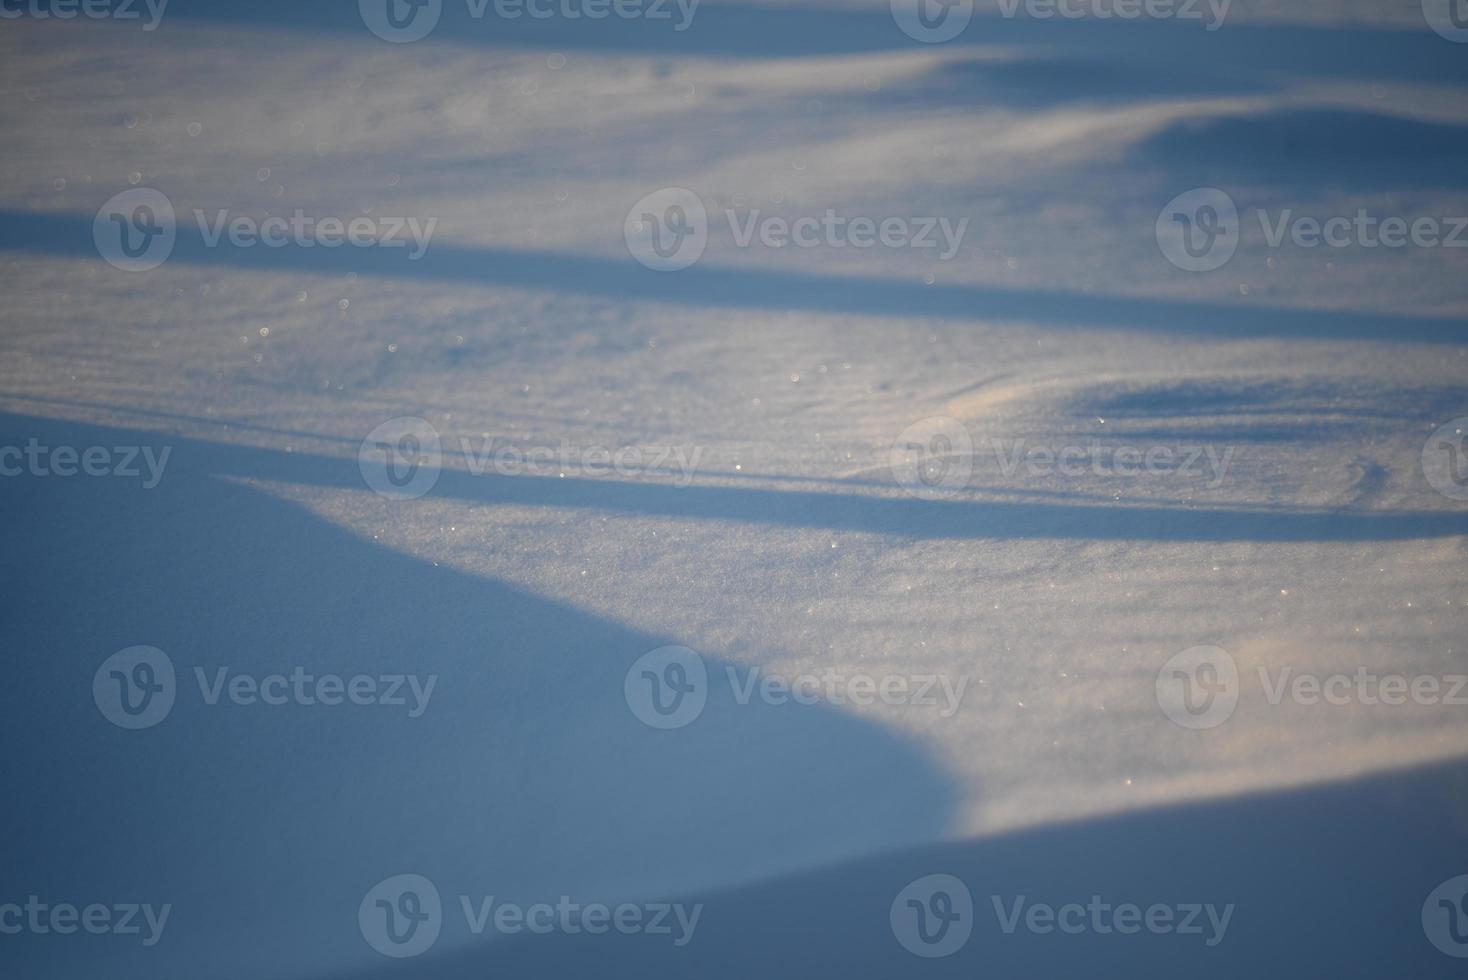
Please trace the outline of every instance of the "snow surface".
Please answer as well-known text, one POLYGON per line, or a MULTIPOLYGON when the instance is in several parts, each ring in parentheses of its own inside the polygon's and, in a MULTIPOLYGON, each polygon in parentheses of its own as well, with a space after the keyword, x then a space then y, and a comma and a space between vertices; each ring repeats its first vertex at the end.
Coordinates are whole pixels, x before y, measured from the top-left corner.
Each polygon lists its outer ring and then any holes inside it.
POLYGON ((173 446, 157 489, 120 479, 5 478, 3 754, 1 900, 173 902, 167 939, 151 950, 103 937, 0 937, 20 977, 188 977, 942 975, 1445 976, 1460 966, 1424 941, 1419 903, 1440 881, 1468 871, 1468 715, 1462 707, 1268 704, 1255 669, 1440 676, 1465 671, 1467 509, 1429 486, 1419 459, 1430 432, 1468 411, 1465 252, 1452 249, 1270 249, 1254 222, 1224 270, 1185 274, 1158 253, 1153 222, 1174 194, 1212 184, 1250 206, 1308 214, 1468 215, 1468 50, 1426 30, 1416 3, 1237 4, 1221 31, 1174 23, 1003 21, 985 7, 961 41, 922 46, 895 29, 886 4, 703 4, 687 33, 652 24, 454 23, 414 45, 379 42, 348 5, 173 1, 159 31, 87 21, 0 23, 0 235, 5 273, 0 444, 173 446), (937 871, 964 876, 985 910, 993 893, 1239 903, 1233 940, 1212 950, 1156 937, 985 937, 951 960, 914 959, 892 941, 886 905, 908 880, 937 871), (429 957, 395 963, 362 942, 354 910, 372 884, 397 872, 424 873, 443 891, 533 901, 704 900, 706 940, 677 951, 646 937, 478 939, 448 928, 429 957), (141 733, 109 726, 88 696, 97 664, 133 643, 167 650, 187 687, 193 667, 439 675, 427 712, 208 706, 183 694, 166 723, 141 733), (437 217, 429 253, 204 248, 192 239, 146 274, 114 270, 91 250, 92 215, 132 184, 161 189, 179 210, 437 217), (720 233, 690 270, 653 273, 629 258, 622 227, 633 201, 666 186, 693 188, 716 212, 970 217, 954 261, 910 249, 742 249, 720 233), (655 732, 628 712, 622 678, 637 656, 669 643, 699 651, 717 679, 724 669, 970 678, 954 715, 911 705, 738 706, 721 696, 687 729, 655 732), (490 439, 523 447, 667 446, 701 454, 695 472, 478 474, 460 448, 490 439), (991 443, 1032 447, 1198 446, 1232 454, 1225 474, 1007 471, 991 443), (1167 658, 1199 644, 1225 648, 1246 679, 1229 723, 1189 732, 1160 712, 1153 684, 1167 658), (443 473, 427 497, 390 501, 362 482, 357 450, 372 428, 399 415, 425 418, 444 439, 443 473), (965 489, 933 500, 900 486, 889 453, 909 424, 957 418, 978 443, 965 489))

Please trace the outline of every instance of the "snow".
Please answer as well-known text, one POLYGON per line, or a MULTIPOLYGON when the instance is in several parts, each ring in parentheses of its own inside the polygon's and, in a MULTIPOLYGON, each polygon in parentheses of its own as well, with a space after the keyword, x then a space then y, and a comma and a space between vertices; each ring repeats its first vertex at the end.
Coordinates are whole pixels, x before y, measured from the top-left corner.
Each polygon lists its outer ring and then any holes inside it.
POLYGON ((115 22, 8 20, 0 31, 2 309, 0 445, 173 447, 163 480, 5 477, 4 636, 15 679, 0 689, 6 751, 0 901, 171 902, 174 913, 156 948, 108 937, 0 936, 21 977, 282 977, 843 974, 1047 975, 1089 967, 1134 975, 1449 975, 1417 919, 1429 891, 1468 867, 1462 804, 1468 713, 1451 705, 1269 703, 1257 672, 1447 676, 1466 672, 1465 503, 1433 490, 1420 461, 1433 430, 1468 413, 1465 253, 1451 248, 1271 248, 1252 214, 1464 216, 1468 51, 1426 30, 1417 3, 1236 3, 1220 31, 1179 23, 1005 20, 984 4, 960 41, 917 45, 895 28, 886 4, 701 3, 693 24, 456 21, 417 44, 379 42, 351 7, 173 0, 157 32, 115 22), (986 934, 950 960, 917 960, 892 940, 887 905, 910 880, 939 871, 964 878, 984 918, 991 894, 1240 904, 1229 942, 986 934), (683 950, 647 937, 474 937, 454 921, 461 893, 519 902, 705 900, 701 934, 683 950), (205 704, 193 675, 232 671, 439 676, 428 709, 205 704), (191 214, 284 215, 436 217, 429 250, 208 247, 191 214), (723 215, 969 218, 952 262, 927 249, 738 246, 723 215), (752 672, 969 679, 957 712, 906 704, 738 704, 731 691, 752 672), (352 914, 373 884, 400 872, 426 875, 445 897, 446 926, 430 956, 393 962, 365 944, 352 914), (1153 236, 1159 210, 1177 193, 1223 187, 1244 213, 1239 251, 1221 271, 1190 275, 1168 264, 1153 236), (162 190, 181 218, 174 256, 151 272, 125 273, 98 259, 90 238, 97 208, 131 185, 162 190), (137 733, 108 725, 88 694, 99 663, 136 643, 164 649, 179 671, 179 699, 164 723, 137 733), (630 258, 622 233, 634 201, 663 187, 691 188, 709 208, 709 247, 690 269, 655 273, 630 258), (658 732, 629 712, 622 683, 637 657, 669 644, 697 651, 711 676, 708 708, 688 727, 658 732), (1195 646, 1219 646, 1236 661, 1244 689, 1227 724, 1187 731, 1160 711, 1154 685, 1169 657, 1195 646), (442 471, 427 496, 399 501, 371 492, 358 467, 363 438, 403 415, 425 419, 442 441, 442 471), (893 445, 913 423, 954 419, 974 444, 954 492, 914 492, 893 474, 893 445), (535 472, 497 470, 485 447, 557 452, 535 472), (1154 473, 1118 461, 1122 447, 1172 453, 1154 473), (1074 448, 1079 467, 1025 461, 1024 451, 1074 448), (648 450, 625 475, 599 460, 629 446, 648 450))

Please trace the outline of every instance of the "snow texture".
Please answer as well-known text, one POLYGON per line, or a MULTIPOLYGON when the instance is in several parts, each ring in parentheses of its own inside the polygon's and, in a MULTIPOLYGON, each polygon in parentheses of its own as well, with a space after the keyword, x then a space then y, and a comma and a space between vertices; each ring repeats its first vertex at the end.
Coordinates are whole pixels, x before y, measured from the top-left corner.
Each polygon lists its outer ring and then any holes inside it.
POLYGON ((1260 674, 1451 676, 1468 673, 1468 503, 1433 487, 1422 462, 1435 429, 1468 413, 1468 251, 1451 247, 1274 246, 1256 215, 1468 216, 1468 48, 1430 31, 1416 2, 1236 2, 1218 31, 1180 20, 1006 17, 991 3, 950 43, 920 44, 899 31, 888 4, 702 2, 684 32, 671 21, 470 18, 455 0, 427 39, 391 44, 370 33, 354 4, 172 0, 156 30, 113 19, 0 21, 1 446, 170 448, 162 478, 0 477, 4 524, 0 902, 172 903, 160 943, 112 935, 0 934, 0 974, 13 978, 884 977, 1436 977, 1462 972, 1425 934, 1423 900, 1468 867, 1468 707, 1271 701, 1260 674), (697 933, 684 947, 656 935, 471 934, 458 896, 513 902, 704 903, 697 933), (422 716, 389 706, 206 703, 195 672, 265 674, 437 675, 422 716), (1002 931, 993 903, 1235 903, 1227 937, 1002 931), (194 213, 437 219, 428 249, 211 246, 194 213), (968 219, 958 249, 741 246, 724 214, 968 219), (750 675, 931 678, 967 684, 955 711, 910 703, 738 703, 750 675), (392 960, 366 943, 355 912, 369 888, 402 872, 427 876, 443 895, 443 931, 430 952, 392 960), (1171 198, 1200 186, 1224 189, 1240 208, 1238 253, 1221 269, 1189 274, 1165 258, 1154 226, 1171 198), (888 906, 909 881, 942 872, 973 891, 974 938, 952 957, 918 958, 895 938, 888 906), (93 246, 97 209, 130 186, 162 191, 179 216, 171 258, 146 273, 113 268, 93 246), (140 732, 109 724, 90 693, 99 664, 133 644, 165 650, 178 672, 169 718, 140 732), (681 272, 644 269, 623 239, 633 202, 667 187, 689 188, 708 208, 707 250, 681 272), (708 669, 707 707, 691 725, 659 731, 630 711, 623 684, 638 657, 670 644, 696 651, 708 669), (428 494, 404 501, 372 491, 358 458, 369 432, 399 416, 424 419, 442 441, 441 471, 428 494), (1158 673, 1181 650, 1224 649, 1239 669, 1238 706, 1223 725, 1181 728, 1159 707, 1158 673), (895 461, 916 422, 971 438, 927 462, 966 474, 957 488, 917 486, 895 461), (504 447, 555 461, 517 467, 493 461, 504 447), (629 471, 607 463, 621 447, 640 447, 629 471))

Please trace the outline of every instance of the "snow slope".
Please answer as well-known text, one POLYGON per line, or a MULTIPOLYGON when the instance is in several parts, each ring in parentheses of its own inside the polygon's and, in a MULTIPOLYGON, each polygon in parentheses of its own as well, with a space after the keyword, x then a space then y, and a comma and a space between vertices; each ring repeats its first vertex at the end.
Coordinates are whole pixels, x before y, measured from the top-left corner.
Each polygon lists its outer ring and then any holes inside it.
POLYGON ((1468 868, 1468 712, 1449 704, 1271 704, 1258 670, 1441 677, 1465 673, 1467 509, 1424 476, 1422 450, 1439 425, 1468 414, 1465 252, 1453 248, 1273 247, 1252 215, 1468 215, 1468 50, 1428 31, 1415 4, 1236 4, 1226 24, 1005 19, 983 6, 962 39, 919 45, 896 28, 886 4, 702 4, 686 32, 653 22, 469 21, 453 3, 429 39, 389 45, 367 31, 353 6, 173 0, 156 32, 117 22, 9 20, 0 25, 1 261, 0 445, 171 447, 162 480, 5 476, 4 634, 16 682, 0 687, 5 783, 0 901, 171 902, 166 938, 150 949, 114 936, 0 935, 0 959, 23 977, 188 977, 940 975, 1453 975, 1418 919, 1429 891, 1468 868), (445 896, 496 895, 508 901, 705 901, 701 932, 683 949, 642 936, 476 937, 450 925, 425 957, 390 961, 364 943, 354 910, 376 882, 405 871, 428 876, 445 896), (1004 935, 992 925, 989 895, 1089 896, 1238 905, 1233 933, 1212 949, 1178 936, 1004 935), (317 672, 438 675, 427 711, 205 703, 193 671, 317 672), (410 216, 438 221, 427 251, 210 246, 187 215, 410 216), (950 261, 928 249, 739 246, 722 213, 969 219, 950 261), (735 683, 762 674, 936 678, 968 685, 955 712, 913 704, 738 704, 735 683), (986 932, 952 958, 919 960, 894 941, 887 906, 908 881, 935 872, 965 879, 986 932), (1170 198, 1205 185, 1225 189, 1245 212, 1238 252, 1223 269, 1191 275, 1165 260, 1153 227, 1170 198), (180 673, 177 705, 157 728, 124 732, 98 714, 91 678, 108 655, 138 643, 166 650, 180 673), (157 188, 182 216, 173 256, 149 272, 122 272, 99 259, 92 237, 97 208, 129 186, 157 188), (708 249, 690 269, 657 273, 634 262, 623 237, 629 208, 660 187, 690 188, 711 212, 708 249), (655 731, 629 711, 623 680, 639 656, 668 644, 697 650, 713 678, 705 713, 685 729, 655 731), (1156 678, 1171 656, 1198 645, 1224 648, 1241 671, 1238 709, 1218 728, 1186 730, 1159 709, 1156 678), (370 431, 402 415, 425 419, 442 440, 442 471, 425 497, 389 500, 364 482, 358 454, 370 431), (937 460, 969 473, 952 493, 913 492, 892 452, 909 426, 938 417, 969 435, 973 450, 937 460), (558 454, 535 471, 485 468, 485 443, 558 454), (1115 454, 1162 447, 1167 459, 1146 473, 1115 454), (649 447, 629 473, 598 460, 625 446, 649 447))

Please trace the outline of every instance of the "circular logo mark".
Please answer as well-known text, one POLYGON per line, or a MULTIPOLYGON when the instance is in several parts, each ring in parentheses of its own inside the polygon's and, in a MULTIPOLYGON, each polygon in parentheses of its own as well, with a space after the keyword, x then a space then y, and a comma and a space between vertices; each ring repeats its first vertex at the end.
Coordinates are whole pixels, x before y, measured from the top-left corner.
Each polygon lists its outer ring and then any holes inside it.
POLYGON ((1433 488, 1447 498, 1460 501, 1468 500, 1468 445, 1464 445, 1468 437, 1468 417, 1460 417, 1446 423, 1435 430, 1424 445, 1421 456, 1424 475, 1433 488))
POLYGON ((925 958, 938 958, 952 955, 966 944, 972 932, 974 921, 972 896, 965 884, 958 878, 945 874, 933 874, 915 880, 900 891, 890 907, 890 923, 894 936, 903 947, 915 955, 925 958))
POLYGON ((629 708, 640 721, 652 728, 666 730, 681 728, 697 719, 706 705, 709 687, 706 667, 700 655, 691 649, 679 646, 666 646, 651 651, 638 658, 628 670, 624 679, 624 697, 629 708))
POLYGON ((139 645, 118 651, 106 659, 94 674, 92 689, 94 701, 104 717, 118 727, 133 730, 150 728, 162 722, 170 713, 176 697, 175 670, 170 658, 159 648, 139 645))
POLYGON ((1188 272, 1208 272, 1221 268, 1233 257, 1239 244, 1240 222, 1236 205, 1228 194, 1218 188, 1198 188, 1179 195, 1170 201, 1160 212, 1155 225, 1156 240, 1164 257, 1175 267, 1188 272))
POLYGON ((1196 730, 1214 728, 1229 720, 1237 705, 1240 691, 1239 675, 1235 661, 1225 650, 1212 646, 1198 646, 1183 651, 1170 658, 1159 672, 1156 681, 1156 699, 1164 714, 1174 723, 1184 728, 1196 730))
POLYGON ((434 884, 428 878, 414 874, 401 874, 387 878, 369 890, 359 905, 358 918, 360 931, 369 945, 383 955, 395 958, 413 957, 425 952, 437 941, 442 925, 442 910, 440 896, 434 884))
POLYGON ((973 441, 967 428, 957 419, 942 416, 923 419, 907 427, 893 443, 889 451, 889 465, 896 482, 910 493, 925 499, 935 499, 953 495, 968 486, 973 471, 973 441))
POLYGON ((1468 0, 1422 0, 1422 7, 1427 24, 1438 34, 1448 40, 1457 43, 1468 43, 1468 0))
POLYGON ((124 271, 139 272, 154 269, 167 260, 175 245, 177 233, 175 214, 171 201, 162 193, 152 188, 137 187, 117 194, 104 203, 94 218, 93 231, 94 244, 101 257, 114 267, 124 271))
POLYGON ((436 27, 442 12, 442 0, 358 0, 359 14, 364 23, 371 32, 383 40, 394 43, 407 43, 419 40, 426 36, 436 27))
POLYGON ((973 13, 974 5, 973 0, 890 0, 892 16, 898 27, 911 38, 922 43, 939 43, 948 41, 962 33, 969 23, 973 13))
POLYGON ((387 421, 374 428, 363 441, 359 449, 359 468, 368 487, 381 496, 395 500, 413 499, 423 496, 433 488, 440 474, 442 457, 438 431, 429 423, 420 417, 399 417, 387 421))
POLYGON ((624 226, 624 237, 630 253, 643 266, 656 271, 677 271, 692 265, 702 256, 708 242, 708 219, 703 203, 697 194, 685 188, 663 188, 643 197, 629 210, 624 226))
POLYGON ((1451 957, 1468 958, 1468 873, 1449 879, 1438 886, 1429 894, 1422 908, 1421 918, 1424 931, 1428 939, 1438 950, 1451 957))

